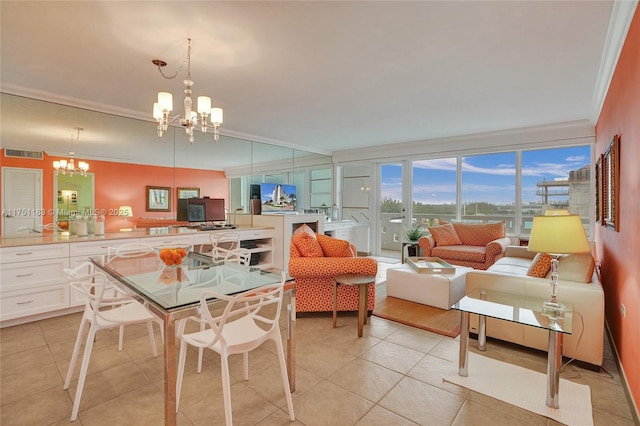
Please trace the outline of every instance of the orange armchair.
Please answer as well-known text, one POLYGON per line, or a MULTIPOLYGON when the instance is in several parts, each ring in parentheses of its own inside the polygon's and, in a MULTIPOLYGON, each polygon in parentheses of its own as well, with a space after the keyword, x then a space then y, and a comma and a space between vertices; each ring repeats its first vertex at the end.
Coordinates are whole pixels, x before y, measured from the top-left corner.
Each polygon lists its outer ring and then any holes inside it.
MULTIPOLYGON (((371 258, 358 258, 352 254, 356 253, 354 245, 350 245, 351 250, 339 254, 326 249, 323 257, 304 257, 294 243, 295 235, 290 245, 289 275, 296 280, 296 311, 301 312, 331 312, 333 308, 333 289, 334 277, 341 274, 358 274, 376 276, 377 272, 377 262, 371 258)), ((337 286, 337 311, 358 311, 358 286, 337 286)), ((367 311, 372 312, 375 306, 375 283, 371 283, 368 288, 367 311)), ((317 238, 326 242, 342 242, 349 245, 347 241, 334 239, 317 233, 317 238)))

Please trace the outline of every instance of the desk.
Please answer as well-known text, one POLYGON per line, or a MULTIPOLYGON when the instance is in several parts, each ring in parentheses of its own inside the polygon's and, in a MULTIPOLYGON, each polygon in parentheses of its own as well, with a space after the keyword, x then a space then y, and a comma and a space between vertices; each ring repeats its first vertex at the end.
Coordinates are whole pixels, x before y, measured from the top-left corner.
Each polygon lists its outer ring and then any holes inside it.
POLYGON ((572 334, 572 322, 573 304, 562 304, 562 311, 547 312, 542 309, 543 300, 523 295, 481 290, 475 289, 451 307, 461 311, 461 323, 459 357, 459 375, 464 377, 468 375, 468 364, 469 320, 471 312, 479 315, 478 344, 480 351, 484 351, 486 343, 486 316, 494 318, 549 330, 547 370, 547 382, 546 405, 552 408, 559 408, 559 381, 562 358, 562 342, 563 334, 572 334))
MULTIPOLYGON (((177 371, 176 366, 176 342, 175 321, 192 315, 196 315, 201 291, 205 289, 211 289, 224 294, 234 294, 280 281, 282 275, 258 270, 249 270, 235 263, 214 262, 209 256, 190 252, 180 267, 167 268, 155 253, 128 253, 121 256, 97 256, 90 259, 96 266, 116 279, 119 286, 132 291, 148 304, 150 311, 164 320, 164 411, 165 425, 175 426, 177 421, 175 396, 177 371)), ((287 366, 291 390, 295 391, 295 284, 284 285, 290 300, 287 306, 287 366)), ((212 299, 211 304, 221 303, 216 299, 212 299)))

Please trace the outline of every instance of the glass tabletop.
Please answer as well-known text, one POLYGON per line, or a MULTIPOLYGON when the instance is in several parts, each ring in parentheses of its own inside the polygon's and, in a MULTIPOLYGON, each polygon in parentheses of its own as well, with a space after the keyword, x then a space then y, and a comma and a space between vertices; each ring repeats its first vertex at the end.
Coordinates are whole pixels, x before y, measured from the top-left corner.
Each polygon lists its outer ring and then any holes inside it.
POLYGON ((202 290, 210 290, 226 295, 238 293, 281 281, 280 274, 245 267, 237 263, 215 261, 205 254, 190 252, 180 266, 167 267, 155 253, 128 253, 118 256, 110 256, 106 255, 91 257, 93 263, 145 298, 168 312, 198 303, 202 290))
POLYGON ((452 306, 453 309, 517 323, 559 332, 566 334, 572 334, 572 322, 573 304, 561 303, 561 309, 550 310, 543 308, 543 299, 516 294, 506 293, 489 290, 475 289, 465 296, 458 302, 452 306))

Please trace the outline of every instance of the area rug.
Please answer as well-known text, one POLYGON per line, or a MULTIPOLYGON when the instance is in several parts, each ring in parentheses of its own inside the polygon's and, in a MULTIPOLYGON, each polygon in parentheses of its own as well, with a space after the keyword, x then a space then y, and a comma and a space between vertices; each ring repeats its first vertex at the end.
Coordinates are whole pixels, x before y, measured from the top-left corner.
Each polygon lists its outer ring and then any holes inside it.
POLYGON ((459 335, 460 331, 460 312, 455 310, 445 310, 397 298, 386 296, 377 300, 373 315, 382 318, 443 335, 451 337, 455 337, 459 335))
POLYGON ((559 399, 559 409, 553 409, 546 406, 546 374, 541 373, 476 354, 471 352, 468 359, 468 377, 462 377, 458 375, 456 361, 454 370, 443 376, 443 380, 453 383, 557 421, 567 425, 589 426, 593 425, 593 420, 590 389, 588 385, 582 385, 560 378, 559 399))

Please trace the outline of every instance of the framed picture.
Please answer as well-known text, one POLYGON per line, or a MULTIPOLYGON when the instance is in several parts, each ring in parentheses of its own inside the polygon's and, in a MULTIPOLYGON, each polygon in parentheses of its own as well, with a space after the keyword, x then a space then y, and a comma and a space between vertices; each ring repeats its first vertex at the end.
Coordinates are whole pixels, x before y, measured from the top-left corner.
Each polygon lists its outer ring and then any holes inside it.
POLYGON ((146 186, 146 211, 154 211, 167 212, 171 211, 171 187, 146 186))
POLYGON ((604 225, 604 221, 602 219, 602 169, 603 155, 601 154, 595 164, 595 217, 596 223, 601 223, 599 224, 604 225))
POLYGON ((177 199, 198 198, 200 197, 200 188, 192 187, 178 187, 177 190, 177 199))
POLYGON ((619 172, 620 140, 619 135, 615 135, 609 145, 602 158, 602 168, 601 172, 602 188, 602 219, 606 227, 619 231, 619 222, 618 218, 619 210, 619 172))

